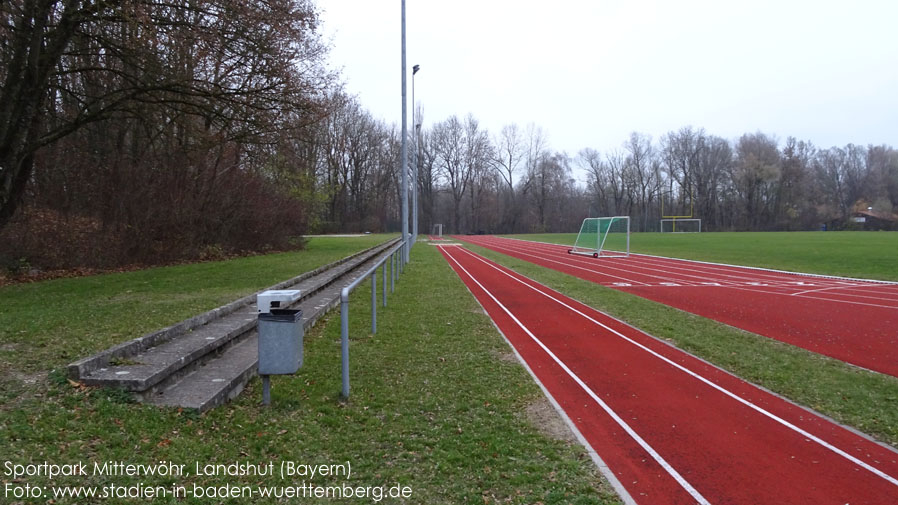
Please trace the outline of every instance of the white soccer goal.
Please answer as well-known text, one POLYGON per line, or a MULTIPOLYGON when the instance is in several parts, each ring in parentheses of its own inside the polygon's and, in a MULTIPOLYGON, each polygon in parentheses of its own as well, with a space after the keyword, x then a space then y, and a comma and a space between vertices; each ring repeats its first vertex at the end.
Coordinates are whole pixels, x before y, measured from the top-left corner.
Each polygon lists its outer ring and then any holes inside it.
POLYGON ((441 224, 433 224, 432 226, 432 230, 431 234, 433 237, 442 238, 443 234, 443 225, 441 224))
POLYGON ((660 231, 663 233, 701 233, 701 219, 693 218, 669 218, 660 220, 660 231))
POLYGON ((629 216, 614 216, 612 217, 588 218, 583 221, 573 248, 569 249, 568 253, 590 256, 595 258, 604 257, 629 257, 630 241, 630 223, 629 216))

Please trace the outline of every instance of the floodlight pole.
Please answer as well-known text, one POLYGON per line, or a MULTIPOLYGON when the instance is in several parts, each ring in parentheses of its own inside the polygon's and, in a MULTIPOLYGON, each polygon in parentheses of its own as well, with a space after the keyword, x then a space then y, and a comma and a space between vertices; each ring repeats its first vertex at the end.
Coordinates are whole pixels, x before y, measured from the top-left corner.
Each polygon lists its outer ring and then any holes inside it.
POLYGON ((414 178, 416 182, 414 192, 414 201, 413 224, 414 228, 413 243, 417 241, 418 231, 419 199, 418 188, 417 184, 418 178, 418 148, 418 137, 420 134, 421 124, 416 124, 414 130, 415 130, 414 155, 414 178))
POLYGON ((401 0, 401 83, 402 105, 401 134, 401 155, 400 164, 401 186, 400 194, 401 208, 401 230, 403 245, 401 257, 403 264, 407 264, 409 256, 408 245, 408 183, 407 178, 408 164, 407 141, 407 110, 406 47, 406 0, 401 0))
POLYGON ((418 132, 420 125, 416 122, 415 83, 415 75, 420 69, 420 65, 414 65, 412 75, 412 113, 413 133, 414 137, 412 159, 413 166, 412 187, 412 245, 416 242, 418 234, 418 188, 417 184, 418 180, 418 132))

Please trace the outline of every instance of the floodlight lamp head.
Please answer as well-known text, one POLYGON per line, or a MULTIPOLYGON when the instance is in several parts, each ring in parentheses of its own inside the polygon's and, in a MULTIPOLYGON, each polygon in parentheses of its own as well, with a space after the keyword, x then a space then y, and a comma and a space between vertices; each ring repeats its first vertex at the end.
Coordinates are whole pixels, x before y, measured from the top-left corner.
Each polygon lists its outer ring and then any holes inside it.
POLYGON ((413 68, 413 75, 415 75, 420 69, 420 65, 414 65, 413 68))

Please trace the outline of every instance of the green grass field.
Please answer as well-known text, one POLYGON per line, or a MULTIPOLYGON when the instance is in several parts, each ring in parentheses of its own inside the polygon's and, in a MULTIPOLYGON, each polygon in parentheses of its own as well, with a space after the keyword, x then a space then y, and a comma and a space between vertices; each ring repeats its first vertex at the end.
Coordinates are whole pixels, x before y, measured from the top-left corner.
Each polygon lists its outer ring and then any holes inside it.
MULTIPOLYGON (((78 279, 69 279, 0 288, 0 460, 21 463, 60 463, 118 461, 147 464, 162 461, 176 464, 287 461, 309 464, 352 463, 352 476, 304 478, 254 477, 86 477, 57 479, 55 485, 158 485, 162 486, 299 485, 306 481, 322 486, 408 485, 413 495, 407 500, 382 500, 386 503, 486 503, 602 504, 619 503, 580 446, 545 430, 559 421, 526 371, 516 362, 504 340, 436 249, 422 242, 414 247, 413 261, 399 281, 386 309, 378 308, 378 333, 371 336, 368 309, 370 289, 365 283, 354 293, 351 308, 351 399, 340 401, 339 316, 335 313, 305 336, 305 365, 296 376, 273 377, 271 408, 260 407, 261 387, 257 378, 236 400, 203 415, 130 403, 124 394, 81 387, 67 381, 59 369, 71 360, 220 304, 370 245, 384 236, 359 239, 311 239, 308 251, 78 279)), ((160 503, 248 503, 261 500, 235 499, 154 500, 160 503)), ((28 478, 18 482, 49 486, 46 478, 28 478)), ((346 504, 375 501, 354 499, 326 501, 346 504)), ((85 503, 81 500, 58 500, 54 503, 85 503)), ((119 504, 147 500, 112 500, 119 504)))
MULTIPOLYGON (((898 232, 723 232, 691 234, 631 233, 631 252, 681 258, 812 273, 885 280, 898 281, 898 232)), ((568 245, 574 244, 577 234, 547 234, 509 235, 509 237, 568 245)))

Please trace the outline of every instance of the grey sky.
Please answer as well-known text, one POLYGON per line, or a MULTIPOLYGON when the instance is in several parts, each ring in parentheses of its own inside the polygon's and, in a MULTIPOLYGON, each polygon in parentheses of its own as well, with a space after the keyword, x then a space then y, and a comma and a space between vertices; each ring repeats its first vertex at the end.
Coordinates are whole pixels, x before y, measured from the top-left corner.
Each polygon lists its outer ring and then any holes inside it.
MULTIPOLYGON (((740 2, 721 0, 552 0, 407 0, 409 114, 411 110, 411 65, 422 65, 416 77, 416 99, 424 109, 425 126, 454 114, 462 117, 471 113, 494 134, 506 123, 536 124, 547 132, 551 148, 573 155, 586 146, 605 151, 619 147, 632 130, 649 134, 654 138, 688 124, 729 139, 755 131, 776 135, 781 141, 790 135, 822 147, 851 143, 898 144, 898 0, 870 0, 757 0, 740 2)), ((400 56, 400 0, 318 0, 326 36, 332 38, 332 65, 343 70, 347 90, 377 117, 398 125, 401 119, 400 56)))

